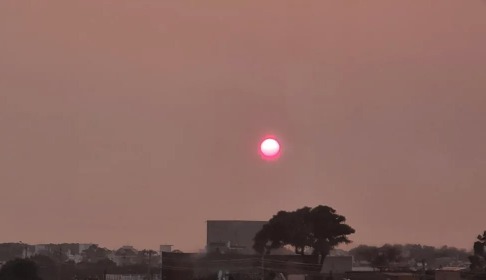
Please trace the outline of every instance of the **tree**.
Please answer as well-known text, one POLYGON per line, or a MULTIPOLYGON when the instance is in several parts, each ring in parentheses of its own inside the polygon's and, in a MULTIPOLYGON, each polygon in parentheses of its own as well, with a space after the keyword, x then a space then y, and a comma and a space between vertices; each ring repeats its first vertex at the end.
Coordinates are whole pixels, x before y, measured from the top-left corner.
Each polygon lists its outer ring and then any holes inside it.
POLYGON ((0 246, 0 261, 6 261, 14 259, 23 257, 24 250, 27 245, 26 244, 14 243, 1 243, 0 246))
POLYGON ((373 268, 377 268, 381 271, 386 267, 390 264, 389 263, 387 258, 384 253, 380 253, 372 260, 371 264, 373 268))
POLYGON ((142 264, 145 264, 154 265, 154 261, 156 262, 157 260, 156 255, 157 257, 157 252, 153 250, 148 250, 144 249, 144 250, 138 252, 138 254, 140 258, 142 264))
POLYGON ((477 241, 475 242, 473 247, 475 256, 476 255, 483 256, 483 257, 485 256, 486 238, 486 231, 484 231, 484 233, 482 235, 478 235, 477 237, 477 241))
POLYGON ((311 231, 311 246, 314 250, 314 254, 321 256, 321 263, 323 263, 324 259, 334 247, 342 243, 347 244, 351 242, 347 236, 356 232, 355 230, 345 223, 346 219, 345 217, 337 214, 335 210, 327 206, 319 206, 312 209, 310 213, 311 225, 310 227, 311 231))
POLYGON ((7 262, 0 270, 0 280, 39 280, 41 279, 38 275, 37 265, 33 261, 24 259, 16 259, 7 262))
POLYGON ((347 236, 356 232, 355 230, 345 223, 346 221, 345 217, 337 214, 335 210, 330 207, 321 205, 314 208, 305 207, 292 212, 281 211, 272 217, 255 236, 253 249, 262 254, 269 254, 272 249, 281 248, 285 246, 292 246, 297 254, 304 255, 310 248, 313 255, 319 258, 322 265, 325 258, 334 247, 342 243, 346 244, 351 242, 347 236))
POLYGON ((473 255, 469 257, 471 264, 470 266, 471 270, 480 271, 480 270, 484 270, 486 266, 486 262, 485 258, 486 256, 485 252, 486 244, 486 230, 482 235, 478 235, 477 237, 477 241, 473 243, 473 255))
POLYGON ((370 263, 374 261, 379 254, 379 248, 375 246, 360 245, 350 250, 349 253, 358 261, 365 261, 370 263))
POLYGON ((46 279, 55 279, 59 271, 59 266, 56 262, 55 260, 50 257, 43 255, 35 255, 30 258, 30 260, 34 262, 37 265, 38 269, 38 273, 41 278, 46 279))
POLYGON ((389 263, 395 263, 400 261, 401 259, 402 249, 400 245, 395 245, 385 244, 381 249, 381 250, 389 263))
POLYGON ((109 255, 110 251, 104 248, 101 248, 96 245, 91 245, 90 247, 82 252, 83 260, 85 262, 95 263, 108 258, 108 253, 109 255))
POLYGON ((141 255, 142 260, 142 264, 146 264, 148 269, 147 274, 148 279, 152 279, 152 274, 151 269, 154 264, 153 261, 157 259, 153 258, 153 256, 157 254, 157 252, 153 250, 143 250, 138 253, 141 255))

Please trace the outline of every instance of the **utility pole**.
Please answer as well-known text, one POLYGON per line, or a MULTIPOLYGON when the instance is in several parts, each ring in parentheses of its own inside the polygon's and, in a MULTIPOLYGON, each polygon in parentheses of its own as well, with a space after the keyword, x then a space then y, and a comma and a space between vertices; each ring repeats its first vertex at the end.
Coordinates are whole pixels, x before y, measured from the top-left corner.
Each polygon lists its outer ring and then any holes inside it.
POLYGON ((57 279, 60 280, 61 280, 61 276, 62 262, 62 245, 59 244, 59 256, 58 271, 58 275, 57 279))
POLYGON ((261 266, 262 273, 262 277, 261 280, 264 280, 265 278, 265 274, 264 261, 265 249, 262 255, 261 266))
POLYGON ((148 279, 151 280, 152 276, 151 278, 151 260, 152 250, 149 250, 148 253, 148 279))

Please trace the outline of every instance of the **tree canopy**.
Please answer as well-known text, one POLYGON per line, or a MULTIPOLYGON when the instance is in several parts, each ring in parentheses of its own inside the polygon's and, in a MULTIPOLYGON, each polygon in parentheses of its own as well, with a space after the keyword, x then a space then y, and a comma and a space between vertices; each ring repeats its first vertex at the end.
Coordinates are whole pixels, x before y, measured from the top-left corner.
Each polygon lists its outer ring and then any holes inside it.
POLYGON ((356 232, 355 230, 345 223, 346 219, 344 216, 338 215, 334 209, 328 206, 321 205, 313 208, 307 207, 301 208, 291 212, 281 211, 272 217, 255 236, 253 248, 260 253, 269 253, 273 249, 281 248, 285 246, 290 246, 294 248, 295 253, 303 255, 309 250, 315 255, 320 257, 321 264, 324 259, 334 247, 342 243, 346 244, 351 242, 347 236, 356 232))
POLYGON ((348 252, 353 256, 355 261, 371 263, 373 267, 381 267, 410 261, 419 262, 423 261, 429 266, 441 265, 435 263, 438 258, 448 258, 466 261, 468 257, 468 252, 465 250, 453 247, 443 246, 438 248, 431 246, 426 246, 418 244, 407 244, 403 245, 395 244, 386 244, 380 247, 363 245, 359 245, 348 252))
POLYGON ((38 280, 42 279, 38 276, 38 270, 37 266, 33 261, 24 259, 16 259, 7 262, 0 270, 0 280, 38 280))
POLYGON ((103 260, 107 259, 110 252, 108 249, 99 247, 100 246, 95 245, 91 245, 90 247, 82 252, 83 260, 85 262, 95 263, 103 260))
POLYGON ((473 243, 473 255, 469 257, 469 259, 471 263, 470 267, 472 270, 479 271, 484 271, 486 267, 486 255, 485 251, 486 245, 486 230, 482 235, 478 235, 477 237, 477 241, 473 243))

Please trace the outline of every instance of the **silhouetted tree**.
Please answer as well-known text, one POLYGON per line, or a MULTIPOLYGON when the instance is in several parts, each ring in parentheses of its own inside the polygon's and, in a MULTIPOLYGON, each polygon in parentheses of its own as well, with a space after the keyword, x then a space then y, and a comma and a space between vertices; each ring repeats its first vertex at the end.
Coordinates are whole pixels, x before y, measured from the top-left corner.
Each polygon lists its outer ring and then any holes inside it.
POLYGON ((107 249, 99 247, 96 245, 92 245, 87 249, 82 252, 83 260, 85 262, 95 263, 108 258, 108 254, 111 252, 107 249))
POLYGON ((94 263, 82 262, 76 265, 75 270, 76 275, 81 279, 84 279, 90 277, 98 277, 99 279, 103 279, 102 276, 107 273, 120 273, 126 271, 119 271, 125 267, 117 267, 115 263, 108 259, 104 259, 94 263))
POLYGON ((6 261, 14 259, 23 257, 23 252, 25 248, 26 244, 14 243, 1 243, 0 246, 0 261, 6 261))
POLYGON ((147 275, 148 279, 151 279, 152 277, 152 271, 151 269, 154 265, 157 260, 156 256, 157 252, 153 250, 143 250, 139 252, 139 253, 141 257, 141 263, 147 265, 147 275))
POLYGON ((361 245, 354 248, 349 251, 356 261, 376 262, 376 259, 379 254, 383 254, 387 261, 387 263, 396 263, 404 261, 414 261, 420 264, 424 259, 426 264, 432 267, 436 258, 448 258, 465 261, 467 260, 470 254, 465 250, 452 247, 444 246, 437 248, 430 246, 425 246, 418 244, 410 244, 402 245, 396 244, 394 245, 386 244, 380 247, 361 245))
POLYGON ((304 255, 308 248, 312 248, 312 253, 320 258, 320 262, 323 263, 325 258, 334 247, 342 243, 350 243, 348 235, 355 233, 355 230, 345 223, 346 221, 345 217, 337 214, 335 210, 330 207, 321 205, 314 208, 305 207, 292 212, 280 211, 255 235, 253 248, 260 253, 268 253, 273 249, 280 248, 288 245, 292 246, 297 254, 304 255))
POLYGON ((141 260, 140 262, 143 264, 148 264, 153 265, 157 260, 157 252, 153 250, 147 250, 145 249, 138 252, 138 253, 141 260))
POLYGON ((473 255, 469 257, 471 264, 470 266, 471 270, 479 271, 485 269, 486 265, 485 257, 486 257, 485 251, 486 243, 486 230, 482 235, 478 235, 477 237, 477 241, 473 243, 473 255))
POLYGON ((371 263, 372 267, 380 269, 380 271, 382 270, 389 265, 389 263, 387 258, 384 253, 380 253, 374 258, 371 263))
POLYGON ((371 261, 375 260, 379 253, 379 248, 375 246, 360 245, 350 250, 349 253, 353 256, 355 260, 360 261, 373 262, 371 261))
POLYGON ((0 270, 0 280, 39 280, 41 279, 38 275, 37 265, 33 261, 24 259, 16 259, 7 262, 0 270))
POLYGON ((30 260, 34 262, 37 265, 38 269, 38 273, 42 279, 55 279, 56 276, 58 272, 58 265, 55 260, 54 260, 50 257, 43 255, 35 255, 30 258, 30 260))
POLYGON ((276 274, 274 271, 270 271, 266 273, 265 272, 264 279, 267 280, 274 280, 277 275, 276 274))
POLYGON ((385 244, 381 249, 381 250, 386 258, 388 262, 393 263, 399 262, 401 259, 402 249, 400 245, 395 245, 385 244))

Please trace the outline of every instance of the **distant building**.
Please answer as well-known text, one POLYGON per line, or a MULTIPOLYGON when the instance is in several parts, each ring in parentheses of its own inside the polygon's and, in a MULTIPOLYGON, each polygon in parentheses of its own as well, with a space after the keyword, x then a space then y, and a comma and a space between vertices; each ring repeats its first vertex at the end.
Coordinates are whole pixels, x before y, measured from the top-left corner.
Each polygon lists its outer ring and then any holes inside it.
POLYGON ((164 279, 172 280, 187 279, 194 279, 211 277, 221 272, 228 273, 235 279, 239 279, 239 277, 245 277, 242 279, 253 279, 247 277, 258 277, 256 279, 261 279, 262 264, 266 271, 273 271, 277 273, 286 273, 296 275, 308 275, 321 276, 322 265, 316 264, 315 256, 309 255, 266 255, 263 259, 259 256, 251 256, 240 254, 211 254, 169 253, 163 253, 163 261, 162 272, 164 275, 164 279))
POLYGON ((352 271, 355 272, 372 272, 379 271, 378 269, 370 266, 354 266, 353 268, 352 266, 352 271))
POLYGON ((172 249, 173 245, 160 245, 160 252, 172 252, 172 249))
POLYGON ((67 254, 67 259, 70 261, 72 261, 76 263, 77 264, 83 261, 83 256, 79 254, 67 254))
POLYGON ((349 272, 345 274, 344 278, 352 280, 418 280, 420 279, 420 275, 415 273, 403 273, 381 272, 376 272, 352 271, 354 272, 349 272))
POLYGON ((250 254, 254 253, 253 246, 254 241, 253 240, 257 232, 260 231, 267 222, 263 221, 250 221, 228 220, 211 220, 207 222, 207 241, 206 248, 208 252, 212 252, 219 251, 223 253, 229 251, 236 251, 245 254, 250 254))
POLYGON ((33 250, 32 254, 35 255, 59 254, 60 251, 64 254, 79 255, 90 247, 93 246, 97 246, 97 244, 90 243, 86 244, 72 243, 67 243, 65 244, 38 244, 33 246, 33 250))
MULTIPOLYGON (((132 275, 126 274, 107 274, 105 279, 108 280, 147 280, 147 275, 142 275, 136 274, 132 275)), ((160 279, 160 275, 154 274, 156 275, 152 275, 152 280, 158 280, 160 279)))
POLYGON ((443 268, 435 270, 435 280, 460 280, 463 278, 462 277, 461 273, 465 271, 465 268, 461 267, 443 267, 443 268))
POLYGON ((35 255, 43 255, 58 258, 60 253, 68 259, 77 263, 82 262, 83 258, 82 253, 86 250, 92 246, 98 246, 97 244, 91 243, 80 244, 78 243, 64 243, 62 244, 39 244, 32 246, 26 248, 27 252, 24 251, 24 255, 28 257, 35 255))
POLYGON ((37 255, 46 255, 50 253, 51 251, 48 244, 36 244, 38 245, 34 245, 34 254, 37 255))
MULTIPOLYGON (((344 279, 346 274, 353 271, 353 256, 327 256, 324 260, 324 262, 320 270, 320 275, 325 277, 332 276, 336 279, 344 279)), ((292 278, 287 279, 306 279, 306 274, 292 274, 292 278)))
POLYGON ((287 280, 306 280, 306 275, 299 275, 291 274, 287 276, 287 280))
POLYGON ((447 267, 451 266, 452 264, 456 259, 451 257, 439 257, 441 258, 436 258, 429 264, 432 268, 436 268, 447 267))
POLYGON ((332 273, 333 274, 344 274, 353 270, 353 257, 351 256, 329 256, 324 259, 323 267, 322 265, 321 273, 326 274, 332 273))
POLYGON ((385 276, 387 280, 419 280, 420 278, 421 277, 417 274, 413 273, 384 273, 385 276))

